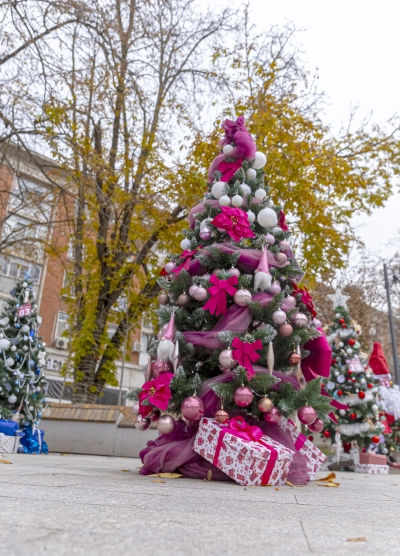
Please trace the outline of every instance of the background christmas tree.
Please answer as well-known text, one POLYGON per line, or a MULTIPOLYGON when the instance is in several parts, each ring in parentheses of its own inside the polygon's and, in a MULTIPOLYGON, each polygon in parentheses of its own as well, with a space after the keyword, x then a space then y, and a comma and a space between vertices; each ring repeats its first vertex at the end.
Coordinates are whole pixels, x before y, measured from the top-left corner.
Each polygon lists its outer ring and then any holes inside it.
MULTIPOLYGON (((213 161, 208 174, 208 187, 203 200, 189 213, 189 227, 181 244, 184 253, 172 256, 162 272, 159 316, 160 332, 152 347, 143 387, 132 392, 129 397, 136 402, 133 409, 139 414, 136 426, 142 430, 148 427, 151 419, 157 420, 158 430, 166 435, 160 442, 164 445, 182 435, 194 436, 196 423, 203 415, 215 416, 220 423, 239 411, 250 420, 277 428, 281 415, 288 416, 297 411, 301 421, 317 432, 321 431, 331 407, 329 397, 321 394, 320 379, 315 380, 320 365, 307 366, 307 357, 317 341, 320 356, 328 360, 327 373, 330 365, 330 349, 321 333, 310 295, 298 285, 303 273, 292 253, 289 240, 290 235, 281 206, 274 204, 262 168, 266 162, 266 155, 258 152, 241 116, 236 122, 224 121, 225 138, 222 142, 223 152, 213 161), (300 390, 298 378, 302 358, 306 363, 303 368, 308 383, 300 390), (192 428, 183 430, 188 422, 192 428)), ((145 466, 152 459, 145 456, 145 466)))
POLYGON ((334 321, 330 324, 328 339, 332 348, 332 360, 330 377, 325 382, 326 390, 336 399, 350 408, 346 410, 342 409, 338 411, 338 423, 331 422, 323 432, 324 437, 334 439, 339 430, 344 450, 348 452, 352 444, 356 443, 360 449, 369 448, 372 443, 382 453, 387 454, 383 433, 384 427, 380 421, 379 402, 379 383, 370 369, 365 369, 365 362, 360 357, 361 340, 360 335, 361 329, 351 319, 348 312, 346 302, 349 297, 344 295, 339 288, 334 294, 328 296, 332 300, 335 311, 334 321))
POLYGON ((19 422, 21 428, 25 429, 26 434, 34 433, 39 423, 45 403, 45 397, 47 390, 47 382, 42 372, 45 362, 46 351, 45 344, 38 335, 38 329, 42 319, 37 313, 36 295, 33 291, 33 282, 29 278, 17 283, 14 289, 10 292, 14 299, 10 299, 0 318, 0 415, 2 419, 11 419, 19 422))

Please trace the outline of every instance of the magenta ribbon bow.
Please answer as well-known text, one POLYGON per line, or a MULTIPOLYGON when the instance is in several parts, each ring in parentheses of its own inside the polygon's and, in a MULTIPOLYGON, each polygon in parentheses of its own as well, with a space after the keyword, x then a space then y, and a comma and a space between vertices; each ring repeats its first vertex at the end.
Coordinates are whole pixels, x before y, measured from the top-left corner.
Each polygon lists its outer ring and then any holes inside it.
POLYGON ((255 351, 262 349, 263 345, 261 340, 259 339, 252 343, 243 342, 243 341, 236 337, 235 337, 232 343, 232 347, 235 348, 232 353, 233 358, 242 366, 247 370, 247 377, 250 378, 255 374, 252 364, 262 357, 255 351))
POLYGON ((185 261, 179 266, 175 268, 172 272, 174 273, 178 273, 183 269, 187 271, 188 271, 192 260, 192 258, 198 251, 198 249, 194 249, 193 251, 186 250, 182 252, 181 257, 181 258, 185 258, 185 261))
POLYGON ((233 276, 226 280, 219 280, 216 275, 212 275, 209 280, 214 285, 207 289, 211 296, 203 307, 204 310, 208 309, 210 313, 216 315, 225 314, 227 310, 227 300, 226 295, 227 293, 233 297, 236 292, 236 288, 233 286, 238 284, 238 277, 233 276))
POLYGON ((225 182, 229 182, 232 178, 236 172, 241 166, 243 159, 239 157, 237 160, 230 162, 221 161, 218 166, 218 169, 222 174, 220 181, 225 182))
POLYGON ((332 352, 331 348, 322 330, 322 335, 319 337, 309 341, 304 345, 304 349, 310 351, 310 354, 301 361, 301 366, 304 377, 307 382, 314 379, 318 376, 325 377, 329 377, 330 371, 332 352))
POLYGON ((264 434, 260 428, 256 426, 252 426, 247 423, 242 416, 237 416, 230 419, 227 424, 224 428, 225 433, 229 433, 242 439, 250 441, 254 441, 259 442, 264 434))

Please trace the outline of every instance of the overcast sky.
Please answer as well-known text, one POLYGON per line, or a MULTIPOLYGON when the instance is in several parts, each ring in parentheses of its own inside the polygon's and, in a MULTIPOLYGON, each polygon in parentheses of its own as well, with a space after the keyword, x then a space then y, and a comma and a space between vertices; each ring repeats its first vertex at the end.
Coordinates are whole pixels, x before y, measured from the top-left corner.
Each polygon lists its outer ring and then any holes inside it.
MULTIPOLYGON (((322 0, 250 0, 250 6, 258 26, 268 29, 271 24, 283 24, 288 19, 304 30, 298 37, 303 46, 305 60, 311 70, 318 68, 320 89, 325 92, 328 100, 325 120, 337 130, 343 121, 347 123, 351 105, 359 105, 359 117, 364 116, 373 111, 373 121, 382 124, 395 113, 400 114, 400 34, 399 30, 400 0, 322 0)), ((373 216, 356 219, 359 234, 371 251, 384 250, 388 255, 388 248, 383 246, 400 230, 400 197, 398 193, 390 199, 385 208, 375 210, 373 216)))

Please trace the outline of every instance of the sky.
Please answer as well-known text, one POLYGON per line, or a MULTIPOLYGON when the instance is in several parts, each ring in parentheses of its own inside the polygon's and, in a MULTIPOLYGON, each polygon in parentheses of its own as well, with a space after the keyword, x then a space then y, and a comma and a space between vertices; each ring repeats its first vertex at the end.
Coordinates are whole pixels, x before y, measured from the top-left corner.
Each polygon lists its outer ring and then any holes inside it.
MULTIPOLYGON (((318 68, 320 90, 325 92, 327 99, 324 119, 335 131, 348 121, 351 106, 359 106, 358 112, 360 119, 372 112, 374 122, 383 125, 394 114, 400 114, 400 73, 399 69, 400 45, 399 21, 400 17, 400 2, 396 0, 334 0, 250 0, 250 8, 259 28, 267 29, 272 25, 282 25, 288 20, 303 30, 297 37, 304 53, 303 58, 311 71, 318 68)), ((371 252, 382 251, 383 256, 390 256, 390 247, 386 244, 400 233, 400 196, 397 192, 383 208, 374 210, 372 216, 355 217, 352 222, 357 226, 358 234, 371 252)))

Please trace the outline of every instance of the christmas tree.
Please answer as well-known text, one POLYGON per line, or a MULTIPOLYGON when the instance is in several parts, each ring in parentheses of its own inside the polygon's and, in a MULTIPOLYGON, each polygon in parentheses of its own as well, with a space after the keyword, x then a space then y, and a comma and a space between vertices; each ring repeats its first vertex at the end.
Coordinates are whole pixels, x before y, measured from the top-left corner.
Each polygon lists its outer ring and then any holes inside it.
POLYGON ((35 432, 40 420, 44 406, 47 389, 47 382, 42 372, 45 362, 46 351, 45 344, 38 335, 38 329, 42 319, 37 313, 36 295, 33 290, 33 281, 27 278, 16 284, 15 288, 10 292, 14 299, 10 299, 0 318, 0 417, 18 422, 25 433, 23 441, 26 451, 46 451, 46 447, 41 445, 35 439, 35 432))
POLYGON ((371 369, 365 368, 365 362, 360 356, 361 343, 360 339, 361 329, 350 318, 346 303, 349 297, 344 295, 339 288, 334 294, 328 296, 332 300, 335 313, 334 319, 329 328, 328 340, 332 347, 332 357, 330 378, 325 381, 326 390, 336 399, 349 408, 339 410, 338 422, 329 424, 323 433, 323 437, 335 439, 337 446, 337 455, 343 450, 348 453, 352 446, 361 449, 369 449, 372 445, 382 453, 387 453, 384 437, 382 433, 385 427, 380 421, 379 402, 379 383, 375 378, 371 369))
MULTIPOLYGON (((227 119, 223 125, 225 136, 221 143, 222 151, 211 164, 208 174, 208 186, 203 200, 189 212, 189 226, 181 243, 182 253, 171 257, 161 273, 158 317, 161 330, 151 349, 143 387, 130 393, 129 398, 134 401, 133 411, 138 414, 136 428, 145 430, 153 419, 162 435, 140 454, 144 463, 141 473, 178 470, 188 476, 203 478, 211 468, 215 479, 227 479, 225 475, 191 450, 201 416, 214 417, 221 424, 234 415, 242 415, 248 423, 255 423, 272 438, 294 448, 279 424, 282 415, 287 417, 297 412, 300 420, 316 432, 321 431, 334 402, 321 391, 320 375, 328 376, 331 351, 322 332, 309 293, 298 285, 304 275, 291 250, 289 233, 282 207, 272 201, 263 170, 267 157, 256 149, 254 141, 244 125, 244 118, 240 117, 234 122, 227 119), (302 389, 299 382, 301 368, 304 376, 302 389)), ((298 456, 295 466, 300 474, 289 479, 304 482, 299 476, 306 463, 298 456)))

